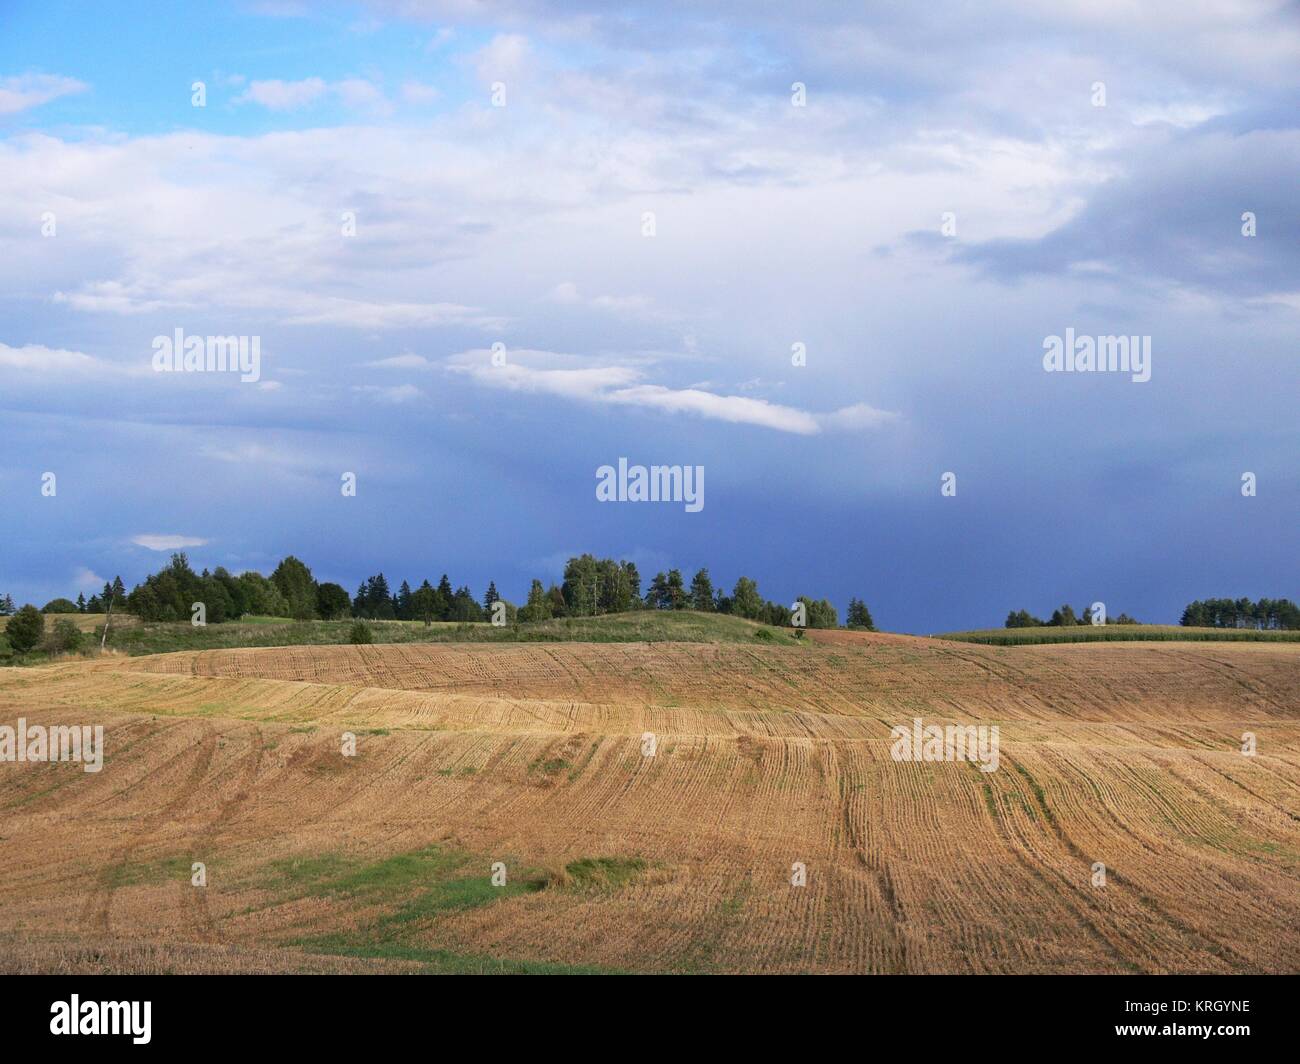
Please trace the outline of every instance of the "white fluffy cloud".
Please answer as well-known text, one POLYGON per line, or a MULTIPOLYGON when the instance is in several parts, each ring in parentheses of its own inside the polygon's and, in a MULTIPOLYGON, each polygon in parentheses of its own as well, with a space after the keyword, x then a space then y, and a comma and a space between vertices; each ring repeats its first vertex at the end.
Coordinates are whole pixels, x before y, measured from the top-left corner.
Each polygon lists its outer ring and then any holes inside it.
POLYGON ((419 106, 432 103, 439 99, 441 94, 437 87, 412 79, 403 82, 401 89, 402 98, 406 103, 419 106))
POLYGON ((734 424, 745 424, 801 435, 816 435, 826 428, 848 431, 876 428, 898 419, 898 414, 876 410, 862 402, 824 416, 751 397, 720 394, 699 387, 675 388, 643 382, 644 371, 632 365, 591 365, 556 368, 556 364, 579 362, 575 357, 542 351, 510 351, 505 365, 493 365, 490 350, 473 350, 453 355, 447 362, 452 371, 470 375, 476 382, 491 387, 550 395, 570 400, 639 407, 675 414, 682 413, 734 424))
POLYGON ((132 537, 132 543, 153 551, 169 551, 206 545, 210 540, 202 538, 178 535, 156 534, 140 534, 132 537))
POLYGON ((486 45, 473 55, 472 60, 479 77, 485 83, 502 82, 506 83, 522 74, 527 69, 530 58, 530 46, 527 38, 519 34, 508 33, 495 35, 486 45))
POLYGON ((73 587, 80 592, 87 592, 98 593, 108 581, 88 567, 82 566, 77 568, 73 580, 73 587))
MULTIPOLYGON (((250 81, 244 91, 233 100, 237 104, 256 104, 275 112, 295 112, 328 99, 335 99, 346 108, 378 115, 390 114, 394 108, 380 86, 365 78, 351 77, 329 82, 317 76, 292 81, 274 79, 250 81)), ((403 88, 403 97, 407 102, 426 103, 436 98, 437 92, 430 87, 409 81, 403 88)))
POLYGON ((54 349, 35 344, 13 347, 0 342, 0 366, 7 370, 26 373, 63 375, 72 374, 88 374, 99 375, 117 372, 117 367, 81 352, 62 349, 54 349))
POLYGON ((352 391, 372 400, 383 403, 400 404, 423 398, 424 393, 414 385, 403 384, 394 386, 366 385, 359 385, 353 386, 352 391))
POLYGON ((62 76, 41 74, 28 74, 0 79, 0 115, 15 114, 65 96, 86 91, 89 86, 76 79, 62 76))
POLYGON ((581 293, 575 282, 567 281, 555 286, 549 294, 549 299, 559 305, 589 308, 636 316, 649 315, 653 302, 650 297, 642 295, 610 295, 586 296, 581 293))
POLYGON ((253 80, 241 95, 236 98, 235 103, 251 102, 275 111, 297 110, 321 99, 329 89, 326 82, 318 76, 294 81, 271 80, 253 80))
MULTIPOLYGON (((966 17, 911 11, 892 16, 767 9, 753 17, 755 34, 790 31, 760 70, 736 75, 726 19, 684 18, 681 36, 611 37, 628 5, 591 5, 557 18, 524 0, 484 14, 476 5, 403 4, 380 12, 426 15, 434 25, 494 20, 487 35, 438 35, 441 45, 487 40, 440 59, 438 79, 449 100, 411 122, 371 121, 390 106, 377 78, 327 76, 250 81, 238 99, 269 109, 287 127, 316 103, 351 107, 348 125, 217 136, 212 124, 157 136, 88 130, 74 137, 19 132, 1 142, 0 287, 75 328, 142 332, 145 347, 155 321, 230 332, 275 333, 278 361, 349 378, 293 392, 304 403, 352 397, 411 404, 420 390, 392 375, 442 367, 445 353, 505 341, 513 353, 507 367, 453 366, 484 386, 802 434, 874 430, 899 418, 887 408, 916 410, 912 397, 961 354, 931 329, 927 290, 943 288, 952 320, 988 305, 988 295, 961 285, 975 272, 959 251, 997 240, 1036 242, 1064 225, 1141 156, 1131 148, 1171 122, 1195 124, 1223 108, 1249 68, 1200 94, 1182 92, 1175 71, 1113 81, 1107 109, 1088 104, 1087 84, 1126 68, 1089 52, 1062 57, 1043 16, 1006 47, 1004 38, 968 40, 966 17), (517 362, 515 349, 587 352, 579 363, 517 362), (618 354, 650 349, 686 368, 671 377, 618 354), (57 209, 59 238, 38 240, 33 219, 57 209), (786 87, 796 75, 809 83, 809 106, 792 108, 786 87), (509 106, 492 108, 481 83, 507 81, 509 106), (944 211, 955 211, 959 237, 944 244, 937 231, 944 211), (897 98, 885 103, 868 79, 897 79, 897 98), (345 331, 352 350, 342 355, 317 339, 345 331), (807 342, 808 367, 790 370, 792 342, 807 342), (425 351, 381 357, 370 341, 425 351), (657 213, 656 238, 640 236, 644 211, 657 213), (342 235, 344 212, 355 218, 355 236, 342 235), (357 379, 363 365, 383 380, 357 379)), ((103 374, 102 360, 59 349, 0 347, 0 364, 31 376, 46 369, 103 374)), ((430 103, 435 87, 394 75, 391 102, 430 103)), ((9 78, 0 88, 30 99, 69 85, 9 78)), ((1240 8, 1245 25, 1272 25, 1260 4, 1240 8)), ((1207 14, 1196 32, 1224 28, 1207 14)), ((1059 17, 1086 22, 1081 7, 1059 17)))
POLYGON ((410 352, 395 356, 367 362, 363 364, 368 367, 399 370, 429 370, 435 368, 437 364, 422 356, 410 352))

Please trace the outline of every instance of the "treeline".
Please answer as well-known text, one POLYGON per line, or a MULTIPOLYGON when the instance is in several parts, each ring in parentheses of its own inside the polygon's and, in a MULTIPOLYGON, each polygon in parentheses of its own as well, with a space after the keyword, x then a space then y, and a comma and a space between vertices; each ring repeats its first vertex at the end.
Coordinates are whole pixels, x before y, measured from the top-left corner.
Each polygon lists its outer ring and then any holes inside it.
POLYGON ((195 604, 202 604, 205 623, 221 623, 247 615, 281 616, 304 620, 316 618, 318 587, 306 565, 291 556, 282 560, 270 579, 252 570, 234 576, 223 567, 195 573, 184 553, 172 554, 170 564, 135 587, 127 597, 127 610, 146 622, 172 622, 192 619, 195 604))
MULTIPOLYGON (((1093 621, 1093 608, 1089 606, 1083 609, 1081 615, 1076 614, 1070 604, 1065 604, 1053 611, 1048 621, 1041 619, 1024 610, 1014 610, 1009 613, 1004 624, 1004 628, 1055 627, 1063 627, 1081 625, 1091 625, 1093 621)), ((1104 624, 1133 625, 1142 623, 1125 613, 1121 613, 1118 617, 1105 616, 1104 624)))
MULTIPOLYGON (((679 568, 656 573, 642 595, 640 574, 634 562, 598 558, 587 554, 567 560, 561 584, 544 587, 540 580, 533 579, 525 604, 518 610, 519 621, 537 621, 555 617, 595 615, 641 609, 715 611, 779 627, 792 625, 792 606, 762 598, 755 580, 742 575, 729 593, 715 588, 707 568, 698 569, 688 586, 679 568)), ((803 604, 805 626, 815 628, 839 627, 838 611, 828 600, 799 596, 796 601, 803 604)), ((849 627, 876 630, 867 605, 854 597, 850 602, 846 623, 849 627)))
MULTIPOLYGON (((82 592, 75 601, 63 597, 56 597, 38 611, 43 614, 64 614, 91 613, 96 614, 109 612, 111 603, 113 608, 125 608, 127 596, 121 577, 117 576, 112 582, 106 582, 100 594, 93 594, 88 600, 82 592)), ((12 597, 6 594, 0 597, 0 616, 12 616, 17 612, 12 597)))
MULTIPOLYGON (((205 623, 221 623, 249 615, 283 616, 299 620, 351 618, 465 623, 491 621, 497 612, 507 624, 641 610, 691 610, 729 614, 775 626, 792 626, 792 605, 763 599, 753 578, 740 576, 729 593, 714 587, 707 568, 699 568, 688 585, 679 569, 656 573, 644 591, 636 563, 584 554, 567 560, 560 584, 533 580, 525 603, 521 607, 502 599, 492 581, 480 602, 467 585, 454 587, 445 573, 435 586, 427 578, 414 588, 404 579, 394 591, 382 572, 365 579, 352 596, 340 584, 316 581, 308 567, 294 556, 285 557, 268 577, 252 570, 234 575, 223 567, 195 572, 185 553, 175 553, 168 565, 126 593, 119 578, 88 602, 57 599, 44 612, 106 612, 110 601, 147 622, 175 622, 193 619, 196 604, 202 604, 205 623)), ((813 628, 839 627, 839 613, 828 600, 799 596, 805 626, 813 628)), ((854 597, 850 601, 845 624, 852 629, 876 630, 867 604, 854 597)))
MULTIPOLYGON (((494 582, 490 582, 481 607, 467 585, 453 591, 448 576, 443 574, 436 588, 426 579, 413 591, 407 581, 403 581, 396 593, 391 593, 386 578, 380 573, 369 578, 361 584, 355 597, 350 600, 338 585, 319 585, 331 589, 329 596, 335 608, 325 608, 324 603, 319 615, 325 619, 336 619, 350 614, 354 617, 381 620, 405 620, 471 622, 490 620, 493 604, 500 600, 494 582)), ((507 616, 512 608, 507 602, 507 616)))
POLYGON ((233 575, 223 567, 195 573, 184 553, 176 553, 166 568, 149 576, 127 596, 127 609, 147 622, 171 622, 192 619, 195 604, 202 603, 205 623, 221 623, 249 615, 288 617, 299 621, 356 618, 380 620, 404 620, 478 622, 491 619, 492 604, 500 598, 491 583, 481 605, 465 586, 453 590, 445 573, 435 588, 427 579, 413 590, 405 580, 394 593, 382 572, 362 581, 354 597, 338 583, 316 581, 307 565, 292 555, 282 560, 268 578, 253 570, 233 575))
MULTIPOLYGON (((1213 599, 1193 601, 1184 609, 1179 624, 1183 626, 1272 630, 1300 630, 1300 607, 1287 599, 1261 599, 1255 603, 1245 597, 1238 599, 1213 599)), ((1043 620, 1024 610, 1011 611, 1005 620, 1004 628, 1053 627, 1091 624, 1091 607, 1085 608, 1080 616, 1067 604, 1054 611, 1049 620, 1043 620)), ((1117 618, 1106 617, 1106 624, 1141 624, 1135 619, 1122 612, 1117 618)))
POLYGON ((1194 601, 1185 608, 1179 623, 1184 626, 1224 628, 1251 628, 1263 630, 1287 630, 1300 629, 1300 608, 1288 599, 1261 599, 1256 602, 1244 597, 1239 599, 1212 599, 1194 601))

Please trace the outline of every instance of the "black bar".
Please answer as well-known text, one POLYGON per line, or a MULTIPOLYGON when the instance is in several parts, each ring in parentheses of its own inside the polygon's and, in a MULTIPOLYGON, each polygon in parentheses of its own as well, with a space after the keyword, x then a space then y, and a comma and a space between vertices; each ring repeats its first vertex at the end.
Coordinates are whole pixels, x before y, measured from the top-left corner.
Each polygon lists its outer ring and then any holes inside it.
POLYGON ((0 978, 5 1047, 41 1051, 75 1048, 78 1053, 201 1050, 204 1056, 223 1050, 283 1048, 339 1052, 374 1050, 413 1039, 435 1052, 460 1045, 492 1055, 514 1049, 567 1052, 623 1045, 677 1052, 712 1046, 728 1049, 748 1046, 820 1057, 834 1041, 865 1052, 953 1047, 1077 1050, 1104 1047, 1232 1054, 1293 1047, 1298 980, 1294 976, 716 977, 499 977, 494 981, 462 976, 29 976, 0 978), (136 1045, 131 1034, 52 1034, 55 1002, 71 1004, 74 993, 83 1011, 87 1002, 150 1002, 148 1043, 136 1045), (1178 1033, 1178 1027, 1210 1027, 1211 1035, 1178 1033), (1152 1032, 1120 1033, 1119 1028, 1149 1028, 1152 1032))

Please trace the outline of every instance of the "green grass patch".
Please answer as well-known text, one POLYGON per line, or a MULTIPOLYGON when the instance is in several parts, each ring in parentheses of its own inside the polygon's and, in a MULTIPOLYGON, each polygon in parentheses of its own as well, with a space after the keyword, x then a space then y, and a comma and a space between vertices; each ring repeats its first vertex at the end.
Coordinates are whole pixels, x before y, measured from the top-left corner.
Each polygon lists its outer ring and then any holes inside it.
POLYGON ((311 896, 389 907, 389 911, 356 930, 300 939, 290 943, 313 952, 356 957, 415 960, 431 971, 451 973, 595 973, 597 969, 523 961, 515 962, 427 948, 418 939, 420 929, 448 914, 475 909, 547 888, 548 877, 526 868, 509 868, 506 884, 497 887, 491 882, 491 863, 449 848, 432 846, 372 862, 332 854, 284 860, 267 865, 264 885, 296 897, 311 896))
POLYGON ((993 789, 991 785, 987 783, 982 783, 981 787, 986 807, 991 817, 996 821, 999 819, 999 815, 998 808, 993 789))
POLYGON ((264 868, 259 885, 271 891, 297 897, 307 896, 361 901, 370 904, 393 904, 396 910, 380 922, 406 923, 445 911, 473 908, 515 895, 537 891, 547 887, 547 877, 527 869, 511 869, 505 886, 493 886, 490 879, 490 862, 476 861, 467 853, 439 846, 430 846, 419 850, 398 854, 376 861, 367 861, 338 854, 326 854, 275 861, 264 868))
POLYGON ((555 776, 572 767, 570 762, 562 758, 553 758, 544 761, 540 759, 534 761, 527 767, 530 773, 536 770, 547 776, 555 776))
POLYGON ((189 883, 192 875, 193 858, 184 854, 143 862, 127 862, 109 867, 105 874, 108 885, 115 889, 129 886, 158 884, 173 880, 189 883))
POLYGON ((469 975, 584 975, 625 974, 618 970, 588 965, 574 965, 550 962, 505 959, 391 942, 357 943, 346 936, 323 936, 289 943, 314 953, 358 958, 412 961, 423 965, 423 974, 469 975))
POLYGON ((635 881, 643 873, 647 866, 643 859, 633 858, 604 857, 600 858, 586 858, 570 862, 565 868, 570 886, 583 890, 593 890, 610 891, 620 889, 635 881))

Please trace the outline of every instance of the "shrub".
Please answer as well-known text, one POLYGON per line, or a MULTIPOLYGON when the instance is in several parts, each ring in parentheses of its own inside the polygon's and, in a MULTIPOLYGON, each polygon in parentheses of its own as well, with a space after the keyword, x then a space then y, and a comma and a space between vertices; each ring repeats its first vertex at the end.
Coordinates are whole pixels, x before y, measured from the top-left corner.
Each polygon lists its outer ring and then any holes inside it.
POLYGON ((759 628, 754 633, 754 638, 763 641, 770 641, 774 638, 772 632, 766 628, 759 628))
POLYGON ((41 612, 45 614, 72 614, 81 612, 76 603, 66 598, 59 597, 54 599, 49 602, 42 608, 41 612))
POLYGON ((372 629, 363 621, 356 621, 351 627, 349 635, 349 639, 350 643, 358 645, 368 645, 374 642, 372 629))
POLYGON ((15 653, 24 654, 35 648, 41 640, 44 633, 44 617, 32 604, 26 604, 8 622, 5 633, 8 642, 15 653))
POLYGON ((318 585, 316 591, 316 607, 318 615, 323 619, 329 620, 346 618, 351 610, 351 598, 343 587, 335 583, 326 582, 318 585))
POLYGON ((65 619, 60 619, 55 621, 49 633, 47 633, 42 644, 42 649, 48 654, 71 653, 79 651, 84 643, 85 636, 72 621, 65 619))

